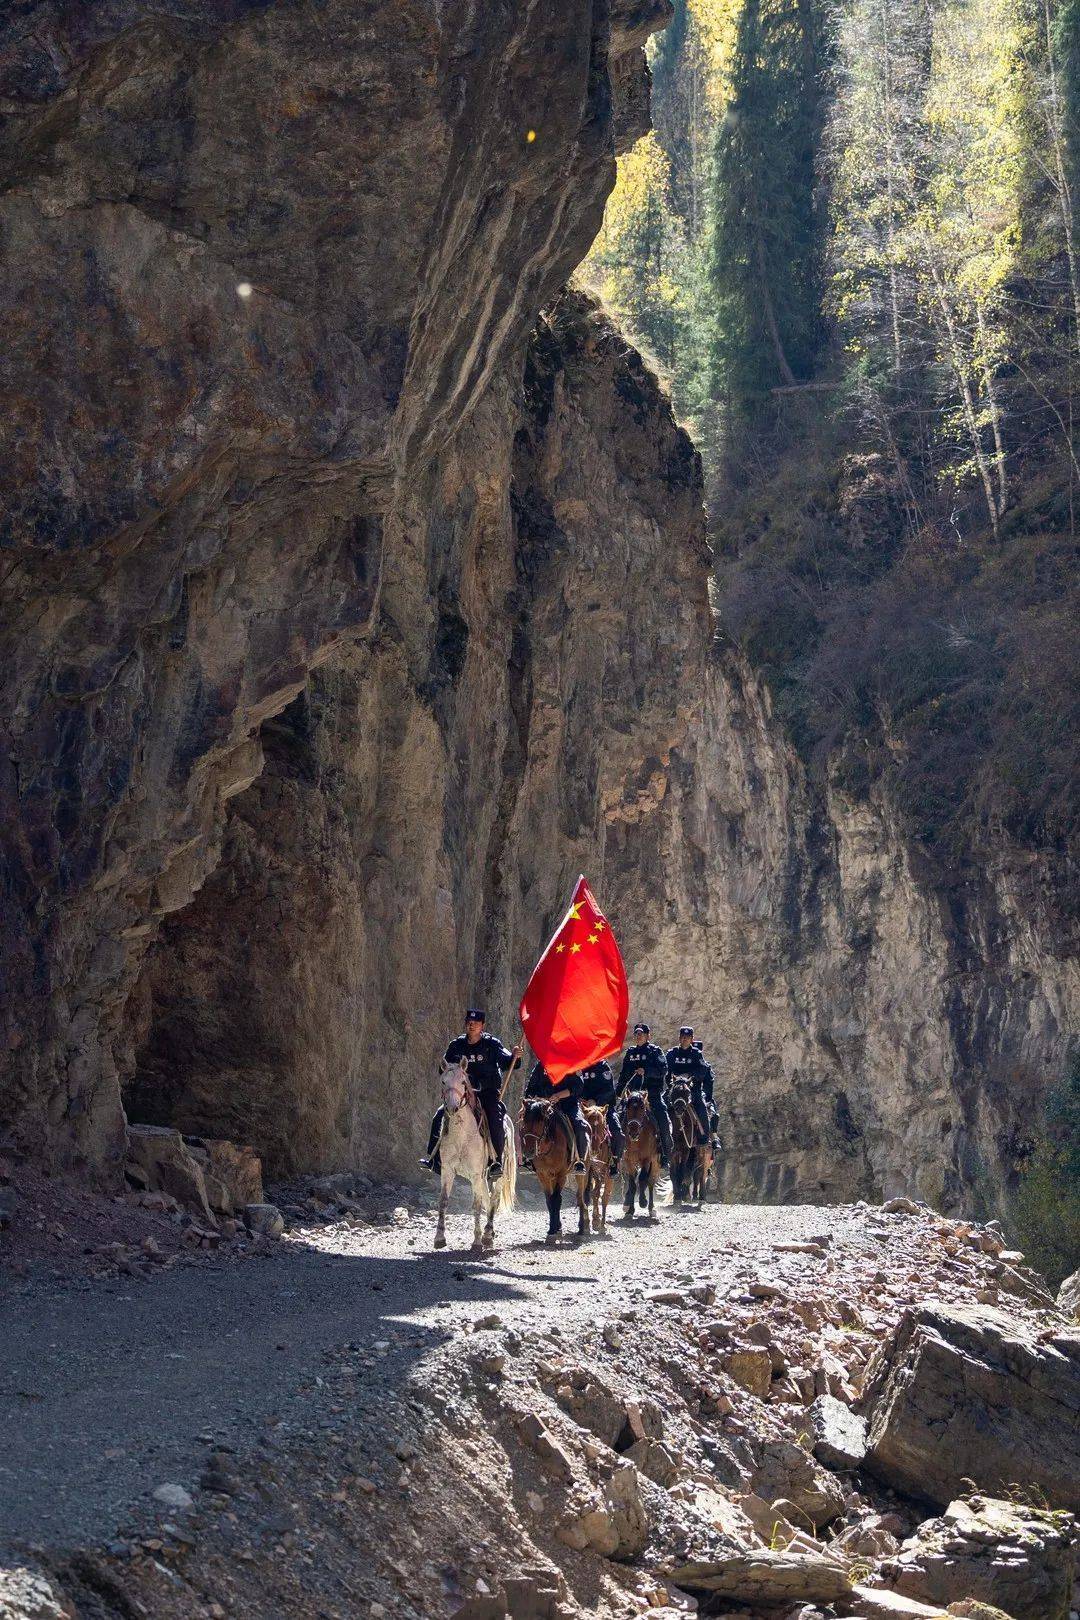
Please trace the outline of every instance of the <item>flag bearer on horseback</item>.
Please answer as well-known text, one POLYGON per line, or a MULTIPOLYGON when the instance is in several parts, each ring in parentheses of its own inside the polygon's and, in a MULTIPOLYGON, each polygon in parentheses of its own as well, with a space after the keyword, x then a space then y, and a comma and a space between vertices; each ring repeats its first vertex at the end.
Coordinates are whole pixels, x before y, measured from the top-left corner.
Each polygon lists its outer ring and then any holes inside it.
POLYGON ((669 1080, 684 1079, 690 1082, 691 1100, 698 1125, 699 1141, 708 1141, 710 1134, 710 1119, 705 1097, 705 1085, 708 1080, 711 1101, 711 1073, 704 1061, 701 1048, 693 1042, 694 1030, 690 1025, 680 1028, 678 1045, 670 1048, 665 1057, 669 1080))
POLYGON ((580 1075, 583 1087, 582 1100, 605 1109, 607 1126, 611 1142, 612 1158, 616 1167, 624 1152, 625 1140, 617 1110, 614 1074, 606 1060, 601 1060, 582 1069, 580 1075))
MULTIPOLYGON (((451 1041, 443 1057, 443 1067, 464 1062, 470 1083, 476 1092, 486 1118, 494 1159, 488 1170, 489 1180, 494 1183, 501 1177, 505 1138, 501 1097, 504 1075, 522 1055, 520 1044, 510 1049, 484 1028, 485 1014, 482 1009, 468 1008, 465 1017, 465 1032, 451 1041)), ((438 1150, 445 1114, 441 1106, 434 1115, 425 1156, 419 1161, 423 1167, 438 1172, 440 1167, 438 1150)))
POLYGON ((525 1098, 535 1097, 551 1100, 570 1125, 576 1146, 577 1161, 572 1168, 575 1175, 585 1174, 585 1162, 591 1146, 590 1130, 581 1109, 583 1085, 581 1076, 575 1073, 567 1074, 556 1088, 542 1064, 538 1061, 532 1068, 524 1093, 525 1098))
POLYGON ((664 1053, 658 1045, 649 1040, 650 1030, 648 1024, 640 1023, 634 1026, 635 1044, 627 1050, 622 1062, 616 1095, 620 1098, 635 1079, 639 1080, 646 1090, 649 1106, 660 1137, 661 1165, 667 1169, 672 1149, 671 1123, 664 1095, 668 1072, 664 1053))

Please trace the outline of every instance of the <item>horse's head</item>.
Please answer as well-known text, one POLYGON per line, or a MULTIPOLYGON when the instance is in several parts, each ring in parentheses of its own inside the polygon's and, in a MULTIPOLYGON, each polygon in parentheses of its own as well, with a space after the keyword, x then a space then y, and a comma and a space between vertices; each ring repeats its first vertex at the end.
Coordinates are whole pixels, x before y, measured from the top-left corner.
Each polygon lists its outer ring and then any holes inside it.
POLYGON ((449 1067, 441 1076, 442 1101, 447 1113, 453 1113, 460 1109, 467 1101, 471 1087, 468 1079, 467 1066, 463 1060, 456 1066, 449 1067))
POLYGON ((548 1127, 552 1110, 551 1103, 543 1099, 531 1098, 523 1102, 521 1116, 521 1142, 523 1154, 528 1158, 535 1158, 548 1127))
POLYGON ((678 1079, 672 1083, 669 1098, 670 1104, 683 1103, 690 1105, 692 1101, 690 1081, 684 1079, 678 1079))
POLYGON ((645 1125, 651 1120, 647 1096, 642 1091, 629 1091, 627 1095, 625 1105, 625 1133, 630 1142, 636 1141, 645 1125))

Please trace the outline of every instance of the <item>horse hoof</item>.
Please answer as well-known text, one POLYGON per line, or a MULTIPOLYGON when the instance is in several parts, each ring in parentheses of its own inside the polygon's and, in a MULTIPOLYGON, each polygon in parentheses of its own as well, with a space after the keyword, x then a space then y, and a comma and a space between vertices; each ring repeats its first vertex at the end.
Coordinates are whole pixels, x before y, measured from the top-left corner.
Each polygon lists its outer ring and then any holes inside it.
POLYGON ((436 1236, 434 1243, 434 1247, 437 1249, 443 1249, 448 1245, 445 1236, 436 1236))
POLYGON ((650 1212, 647 1218, 650 1223, 655 1224, 659 1222, 659 1216, 654 1212, 650 1212))
POLYGON ((545 1238, 545 1245, 548 1247, 556 1247, 561 1234, 557 1232, 549 1232, 545 1238))
POLYGON ((493 1234, 485 1233, 481 1246, 484 1251, 494 1250, 495 1242, 493 1234))

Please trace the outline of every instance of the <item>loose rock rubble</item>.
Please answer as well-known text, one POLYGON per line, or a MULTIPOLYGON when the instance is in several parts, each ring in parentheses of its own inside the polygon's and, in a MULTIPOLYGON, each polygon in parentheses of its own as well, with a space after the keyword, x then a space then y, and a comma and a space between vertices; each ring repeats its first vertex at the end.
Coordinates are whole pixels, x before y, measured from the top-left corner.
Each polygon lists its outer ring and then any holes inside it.
MULTIPOLYGON (((208 1433, 204 1463, 192 1478, 170 1481, 96 1558, 94 1581, 74 1559, 55 1571, 57 1603, 112 1581, 134 1613, 166 1620, 250 1620, 274 1612, 300 1620, 457 1616, 459 1620, 626 1620, 641 1613, 665 1620, 697 1611, 756 1620, 940 1620, 944 1614, 987 1620, 1070 1620, 1075 1550, 1068 1480, 1048 1462, 1069 1452, 1042 1427, 1044 1503, 1037 1508, 1000 1496, 999 1457, 1014 1400, 1032 1426, 1054 1382, 1062 1425, 1076 1394, 1061 1365, 1074 1365, 1074 1328, 1040 1300, 1041 1282, 1009 1260, 1024 1289, 1002 1288, 997 1234, 915 1210, 859 1209, 800 1215, 811 1234, 764 1246, 749 1236, 711 1248, 690 1225, 666 1229, 667 1253, 685 1235, 687 1260, 649 1271, 649 1247, 624 1252, 598 1240, 577 1254, 594 1256, 586 1290, 526 1240, 473 1269, 431 1258, 446 1291, 428 1320, 411 1322, 396 1308, 380 1320, 380 1333, 328 1353, 301 1420, 275 1421, 241 1453, 208 1433), (955 1413, 969 1485, 952 1491, 932 1517, 926 1479, 912 1489, 913 1439, 892 1445, 886 1437, 923 1432, 902 1414, 926 1411, 929 1368, 974 1361, 988 1440, 981 1452, 955 1413), (487 1277, 498 1305, 454 1306, 454 1288, 487 1277), (542 1294, 523 1288, 534 1265, 542 1294)), ((376 1208, 354 1181, 325 1178, 322 1187, 277 1193, 290 1225, 281 1242, 345 1261, 351 1254, 399 1254, 430 1243, 430 1229, 388 1192, 376 1208)))

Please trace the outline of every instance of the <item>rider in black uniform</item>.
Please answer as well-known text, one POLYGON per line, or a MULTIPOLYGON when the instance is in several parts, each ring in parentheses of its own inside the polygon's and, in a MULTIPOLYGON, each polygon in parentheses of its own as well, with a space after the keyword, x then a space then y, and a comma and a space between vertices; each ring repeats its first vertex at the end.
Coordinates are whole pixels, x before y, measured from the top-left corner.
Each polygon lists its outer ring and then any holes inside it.
MULTIPOLYGON (((469 1008, 465 1016, 465 1033, 450 1041, 443 1058, 444 1068, 464 1060, 470 1082, 476 1091, 486 1116, 495 1158, 488 1170, 489 1181, 497 1181, 502 1173, 502 1159, 505 1146, 504 1116, 500 1096, 504 1074, 522 1053, 520 1044, 509 1050, 495 1035, 484 1030, 485 1012, 481 1009, 469 1008)), ((424 1168, 440 1171, 438 1147, 446 1111, 441 1106, 433 1117, 426 1155, 419 1161, 424 1168)))
POLYGON ((707 1142, 710 1132, 710 1123, 704 1095, 707 1070, 701 1051, 693 1042, 694 1032, 692 1026, 683 1026, 679 1033, 679 1044, 669 1049, 665 1057, 669 1079, 687 1079, 691 1086, 691 1100, 698 1123, 700 1142, 707 1142))
POLYGON ((583 1086, 583 1101, 605 1108, 608 1132, 611 1140, 612 1158, 616 1163, 622 1156, 625 1146, 625 1139, 617 1111, 614 1075, 606 1060, 601 1060, 579 1071, 583 1086))
POLYGON ((574 1167, 574 1174, 583 1174, 591 1143, 589 1127, 581 1111, 582 1083, 580 1075, 569 1073, 556 1087, 539 1060, 532 1069, 524 1094, 525 1098, 535 1097, 553 1100, 557 1109, 566 1117, 572 1128, 578 1157, 574 1167))
POLYGON ((720 1150, 722 1145, 718 1136, 719 1117, 714 1100, 714 1076, 712 1066, 703 1058, 703 1043, 696 1039, 692 1044, 702 1054, 704 1073, 705 1077, 702 1084, 702 1091, 707 1110, 714 1148, 720 1150))
POLYGON ((672 1149, 671 1124, 664 1094, 667 1072, 665 1057, 660 1047, 649 1041, 650 1028, 647 1024, 640 1023, 634 1026, 635 1044, 627 1050, 622 1062, 616 1096, 621 1097, 633 1079, 639 1078, 647 1093, 649 1107, 657 1126, 660 1138, 661 1165, 667 1169, 672 1149))

